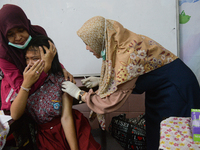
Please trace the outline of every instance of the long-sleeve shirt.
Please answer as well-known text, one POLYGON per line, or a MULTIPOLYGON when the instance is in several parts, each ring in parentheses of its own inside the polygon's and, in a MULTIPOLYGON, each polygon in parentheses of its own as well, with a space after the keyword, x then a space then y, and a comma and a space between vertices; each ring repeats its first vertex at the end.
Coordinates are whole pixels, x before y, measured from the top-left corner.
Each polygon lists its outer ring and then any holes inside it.
MULTIPOLYGON (((15 96, 19 91, 22 83, 23 81, 23 76, 20 72, 19 70, 15 65, 4 59, 1 59, 0 57, 0 68, 2 71, 4 75, 4 76, 1 83, 1 109, 4 110, 10 110, 11 102, 15 96)), ((34 93, 36 89, 41 86, 44 82, 47 76, 47 74, 43 72, 42 72, 40 77, 35 84, 31 87, 30 94, 34 93)))
POLYGON ((135 78, 123 84, 119 85, 117 91, 116 91, 109 96, 108 96, 104 98, 100 98, 91 88, 89 91, 86 95, 85 98, 85 100, 89 108, 95 112, 99 114, 103 114, 107 113, 112 112, 120 108, 125 102, 128 98, 135 86, 135 81, 136 83, 137 78, 135 78))

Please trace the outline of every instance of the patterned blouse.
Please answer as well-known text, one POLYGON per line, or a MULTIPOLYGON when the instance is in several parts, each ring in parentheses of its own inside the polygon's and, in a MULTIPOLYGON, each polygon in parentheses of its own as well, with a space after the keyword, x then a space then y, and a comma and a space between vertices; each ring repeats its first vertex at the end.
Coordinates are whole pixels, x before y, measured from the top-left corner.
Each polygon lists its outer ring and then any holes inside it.
POLYGON ((61 86, 63 81, 65 80, 63 76, 62 75, 58 75, 50 74, 47 78, 42 86, 34 93, 28 98, 27 103, 26 112, 28 112, 38 124, 41 124, 46 123, 52 120, 56 117, 61 115, 62 105, 62 93, 61 86))

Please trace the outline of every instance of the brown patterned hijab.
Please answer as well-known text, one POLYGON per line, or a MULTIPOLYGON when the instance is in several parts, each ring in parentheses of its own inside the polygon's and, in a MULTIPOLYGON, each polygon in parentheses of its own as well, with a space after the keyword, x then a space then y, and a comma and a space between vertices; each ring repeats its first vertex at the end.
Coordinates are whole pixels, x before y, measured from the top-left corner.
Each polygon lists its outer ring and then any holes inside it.
POLYGON ((78 36, 89 46, 96 52, 100 54, 103 49, 101 48, 105 48, 106 52, 106 60, 103 60, 102 65, 99 89, 97 93, 101 98, 108 96, 117 90, 117 86, 135 78, 165 65, 177 59, 177 57, 169 51, 163 47, 155 41, 146 36, 137 34, 123 27, 119 22, 101 17, 102 16, 95 16, 84 23, 82 27, 77 31, 78 36), (103 44, 105 39, 105 45, 103 44))

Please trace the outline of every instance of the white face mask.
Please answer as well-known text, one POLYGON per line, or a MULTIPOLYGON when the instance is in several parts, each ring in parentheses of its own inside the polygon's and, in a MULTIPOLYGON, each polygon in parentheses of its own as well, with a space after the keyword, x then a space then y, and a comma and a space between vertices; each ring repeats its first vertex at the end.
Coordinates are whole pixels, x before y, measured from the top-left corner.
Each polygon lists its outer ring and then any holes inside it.
POLYGON ((31 40, 32 38, 29 34, 29 37, 25 43, 26 44, 21 45, 17 44, 14 44, 10 42, 7 44, 17 48, 21 49, 25 49, 31 40))

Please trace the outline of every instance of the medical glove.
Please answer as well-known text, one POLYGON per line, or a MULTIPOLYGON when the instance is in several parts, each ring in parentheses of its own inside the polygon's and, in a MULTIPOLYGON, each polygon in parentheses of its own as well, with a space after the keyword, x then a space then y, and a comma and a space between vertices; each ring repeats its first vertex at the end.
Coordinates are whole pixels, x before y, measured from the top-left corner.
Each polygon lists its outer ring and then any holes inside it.
POLYGON ((94 77, 92 76, 85 79, 82 79, 81 81, 83 85, 84 85, 88 88, 92 88, 98 86, 99 84, 100 77, 94 77))
POLYGON ((78 87, 73 83, 69 81, 64 81, 62 84, 62 91, 67 93, 78 100, 79 98, 79 94, 81 90, 78 88, 80 87, 78 87))

